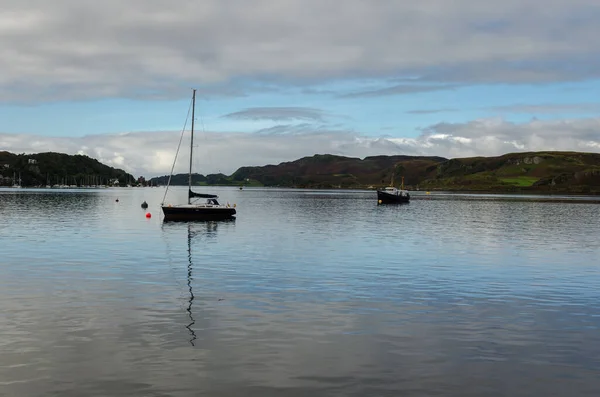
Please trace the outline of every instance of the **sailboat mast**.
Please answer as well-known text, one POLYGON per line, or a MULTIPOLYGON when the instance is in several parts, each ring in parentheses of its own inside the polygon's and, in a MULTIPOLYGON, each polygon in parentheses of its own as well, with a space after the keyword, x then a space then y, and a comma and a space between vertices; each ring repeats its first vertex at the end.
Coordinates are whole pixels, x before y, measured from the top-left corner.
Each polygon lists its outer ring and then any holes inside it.
MULTIPOLYGON (((189 191, 191 191, 192 181, 192 173, 193 151, 193 137, 194 131, 195 109, 195 101, 196 89, 193 89, 192 113, 191 128, 190 154, 189 179, 188 183, 189 185, 189 191)), ((191 204, 191 198, 189 192, 188 193, 188 204, 191 204)))

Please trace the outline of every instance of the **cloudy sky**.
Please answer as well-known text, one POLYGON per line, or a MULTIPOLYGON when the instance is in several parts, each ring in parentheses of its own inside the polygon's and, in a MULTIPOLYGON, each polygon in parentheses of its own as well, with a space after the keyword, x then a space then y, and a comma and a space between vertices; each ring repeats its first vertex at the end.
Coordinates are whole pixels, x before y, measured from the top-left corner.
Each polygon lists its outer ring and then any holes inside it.
MULTIPOLYGON (((197 88, 197 172, 232 172, 239 166, 279 163, 319 152, 361 157, 378 154, 419 154, 457 157, 534 150, 600 151, 600 102, 596 99, 600 86, 600 3, 596 0, 506 0, 499 2, 472 0, 369 1, 365 0, 127 0, 0 0, 0 150, 28 152, 54 151, 85 154, 138 175, 153 176, 169 173, 189 107, 192 87, 197 88)), ((175 170, 184 171, 187 154, 181 154, 175 170)))

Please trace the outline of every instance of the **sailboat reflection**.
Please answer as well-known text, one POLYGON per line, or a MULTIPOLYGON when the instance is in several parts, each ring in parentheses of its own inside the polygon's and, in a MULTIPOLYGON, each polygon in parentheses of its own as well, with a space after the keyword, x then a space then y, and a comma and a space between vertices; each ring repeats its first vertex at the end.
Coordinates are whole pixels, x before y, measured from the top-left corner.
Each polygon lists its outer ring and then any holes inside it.
MULTIPOLYGON (((191 338, 189 342, 194 347, 197 336, 194 329, 195 321, 192 308, 194 303, 195 297, 193 290, 193 286, 194 276, 193 272, 194 264, 192 248, 196 242, 195 240, 203 238, 207 239, 211 239, 216 237, 219 224, 235 224, 235 218, 229 220, 187 223, 187 257, 188 261, 187 266, 187 286, 189 294, 186 310, 190 322, 185 326, 189 331, 191 338)), ((182 226, 181 223, 172 226, 182 226)))

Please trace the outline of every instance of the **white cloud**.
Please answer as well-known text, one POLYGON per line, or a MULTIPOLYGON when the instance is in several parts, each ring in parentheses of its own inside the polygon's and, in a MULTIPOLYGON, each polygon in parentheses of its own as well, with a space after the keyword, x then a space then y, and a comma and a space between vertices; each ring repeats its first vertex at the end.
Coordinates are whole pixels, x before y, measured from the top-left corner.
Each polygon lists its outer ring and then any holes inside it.
MULTIPOLYGON (((547 121, 534 120, 520 124, 508 122, 502 119, 485 119, 462 123, 440 123, 424 129, 419 137, 374 137, 347 131, 316 129, 309 125, 280 126, 277 134, 231 132, 227 133, 207 132, 196 135, 194 170, 203 174, 219 172, 230 174, 241 166, 274 164, 320 153, 326 153, 357 157, 398 154, 417 155, 432 155, 446 157, 493 156, 511 152, 547 150, 568 150, 600 152, 600 118, 547 121)), ((0 134, 0 147, 13 153, 51 151, 89 155, 108 165, 121 168, 135 175, 153 176, 169 174, 180 136, 180 132, 137 132, 133 133, 93 135, 76 138, 48 137, 11 134, 0 134)), ((189 159, 189 140, 184 139, 175 172, 186 172, 189 159)))
POLYGON ((64 0, 3 0, 0 22, 0 100, 12 102, 118 96, 137 97, 167 97, 192 85, 202 85, 209 95, 244 95, 245 81, 268 80, 278 82, 314 82, 351 77, 407 76, 445 82, 532 82, 586 79, 600 76, 599 10, 596 0, 535 0, 507 0, 500 2, 473 0, 377 1, 347 0, 342 3, 316 0, 245 1, 237 0, 172 1, 162 0, 108 0, 100 1, 64 0))

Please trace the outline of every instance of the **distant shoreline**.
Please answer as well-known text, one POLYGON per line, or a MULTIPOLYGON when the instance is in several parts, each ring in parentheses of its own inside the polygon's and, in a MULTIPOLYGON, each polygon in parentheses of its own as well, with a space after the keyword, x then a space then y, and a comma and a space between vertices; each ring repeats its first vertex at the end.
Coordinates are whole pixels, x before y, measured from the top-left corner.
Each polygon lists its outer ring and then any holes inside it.
MULTIPOLYGON (((409 190, 415 199, 417 196, 420 200, 424 198, 446 195, 458 195, 463 194, 473 196, 484 196, 488 195, 509 196, 516 198, 526 198, 526 196, 537 196, 532 198, 538 201, 544 201, 544 198, 556 197, 546 201, 551 202, 586 203, 600 204, 600 192, 590 193, 573 193, 556 191, 552 192, 536 190, 522 191, 494 191, 472 190, 440 190, 436 189, 428 190, 409 190), (561 200, 561 197, 571 197, 572 199, 561 200), (577 198, 589 198, 584 200, 577 200, 577 198), (599 197, 595 201, 594 197, 599 197)), ((58 188, 36 187, 29 186, 25 187, 0 186, 0 191, 16 191, 14 192, 35 190, 44 191, 61 191, 78 190, 97 191, 145 188, 165 188, 165 186, 136 186, 124 187, 118 186, 90 188, 91 187, 70 187, 58 188)), ((324 191, 351 191, 376 192, 376 189, 371 188, 349 187, 302 187, 280 186, 249 186, 248 189, 271 190, 282 189, 324 191)), ((229 185, 203 185, 198 187, 224 187, 237 188, 237 186, 229 185)), ((173 185, 170 187, 187 188, 187 185, 173 185)))
MULTIPOLYGON (((492 194, 600 195, 600 153, 568 152, 519 152, 493 157, 480 157, 449 159, 438 157, 397 155, 364 157, 364 159, 325 154, 319 154, 276 165, 241 167, 231 175, 217 174, 192 174, 192 185, 200 187, 228 186, 245 188, 267 186, 294 189, 354 189, 375 190, 392 184, 396 186, 403 185, 410 191, 436 191, 492 194)), ((169 182, 174 186, 187 186, 190 176, 186 174, 165 175, 146 179, 142 176, 136 178, 123 170, 107 166, 90 157, 49 152, 28 155, 0 152, 0 185, 7 187, 17 185, 42 188, 48 185, 65 186, 56 188, 94 188, 99 185, 112 186, 164 186, 169 182)))

